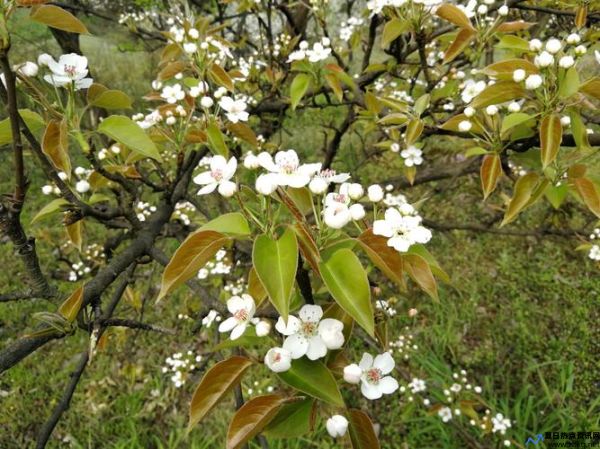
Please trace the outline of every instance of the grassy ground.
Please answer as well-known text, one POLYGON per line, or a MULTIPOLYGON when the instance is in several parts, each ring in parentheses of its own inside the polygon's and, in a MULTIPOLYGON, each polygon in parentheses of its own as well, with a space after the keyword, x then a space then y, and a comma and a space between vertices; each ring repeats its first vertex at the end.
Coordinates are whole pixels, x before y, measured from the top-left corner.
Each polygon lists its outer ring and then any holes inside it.
MULTIPOLYGON (((436 233, 429 247, 452 278, 452 285, 442 285, 439 304, 412 290, 405 294, 386 290, 386 297, 395 296, 398 313, 390 328, 390 340, 410 334, 418 347, 401 366, 403 370, 428 382, 428 397, 434 399, 453 383, 452 373, 465 368, 473 385, 481 385, 487 406, 515 420, 509 437, 522 445, 527 437, 545 431, 598 431, 600 411, 599 309, 600 285, 597 269, 580 253, 574 252, 576 242, 546 237, 518 237, 464 232, 436 233), (409 320, 407 312, 411 307, 419 310, 417 317, 409 320)), ((176 336, 119 331, 112 333, 106 350, 98 354, 86 371, 68 412, 58 426, 49 448, 221 448, 231 408, 220 406, 202 426, 186 435, 187 407, 199 374, 192 375, 180 390, 161 372, 165 359, 176 352, 205 352, 213 335, 192 333, 192 323, 176 318, 179 313, 189 313, 202 300, 182 290, 172 301, 154 305, 157 273, 143 266, 140 273, 149 281, 135 288, 149 302, 145 320, 178 330, 176 336)), ((37 431, 59 399, 78 355, 87 345, 85 335, 81 332, 63 341, 51 343, 0 377, 0 449, 31 448, 37 431)), ((373 405, 381 425, 382 448, 451 449, 466 447, 467 417, 455 418, 452 425, 443 424, 439 418, 428 416, 425 408, 405 395, 395 395, 373 405)), ((422 210, 427 217, 441 221, 464 222, 495 214, 494 204, 481 205, 477 179, 440 183, 409 193, 412 200, 429 197, 422 210)), ((106 84, 136 94, 145 93, 151 64, 143 53, 114 54, 114 48, 91 38, 83 43, 97 73, 106 84), (135 60, 136 71, 127 70, 135 60)), ((53 310, 54 306, 42 301, 0 304, 0 346, 33 328, 32 313, 53 310)), ((285 142, 305 152, 322 144, 322 136, 305 133, 321 120, 308 112, 295 121, 285 142)), ((34 227, 46 271, 54 271, 59 264, 50 242, 63 232, 57 218, 34 227)), ((19 287, 19 265, 15 265, 10 245, 0 245, 0 291, 11 291, 19 287)), ((374 169, 361 169, 357 141, 345 140, 338 168, 350 168, 366 180, 374 169)), ((335 447, 319 422, 319 437, 288 442, 269 441, 273 448, 335 447)), ((39 173, 32 173, 32 200, 23 216, 27 222, 49 198, 38 195, 43 182, 39 173)), ((244 392, 263 390, 278 384, 258 368, 244 384, 244 392)), ((0 151, 0 191, 9 191, 11 169, 10 154, 0 151)), ((53 50, 47 35, 21 32, 44 51, 53 50)), ((545 216, 545 210, 534 208, 518 223, 533 226, 545 216)), ((482 448, 498 447, 499 441, 470 433, 482 448)), ((380 175, 394 175, 394 165, 382 159, 380 175)), ((118 316, 130 315, 135 303, 127 302, 119 307, 118 316)), ((28 55, 38 52, 25 45, 15 49, 15 54, 28 55)), ((562 226, 570 222, 564 210, 553 218, 562 226)), ((89 231, 90 239, 101 243, 104 237, 89 231)), ((62 283, 60 288, 69 292, 73 284, 62 283)), ((355 347, 356 354, 366 348, 355 347)))

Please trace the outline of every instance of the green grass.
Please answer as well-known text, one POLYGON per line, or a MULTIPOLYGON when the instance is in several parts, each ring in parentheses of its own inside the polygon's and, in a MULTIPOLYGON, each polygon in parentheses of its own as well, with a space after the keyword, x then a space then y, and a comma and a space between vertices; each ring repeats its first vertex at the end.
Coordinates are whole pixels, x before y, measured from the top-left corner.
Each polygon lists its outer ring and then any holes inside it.
MULTIPOLYGON (((413 288, 404 294, 384 287, 384 296, 396 298, 398 314, 390 323, 390 339, 411 332, 418 347, 407 361, 398 361, 404 371, 428 381, 427 397, 434 402, 443 399, 442 391, 453 383, 452 373, 465 368, 471 384, 483 386, 482 400, 493 410, 515 420, 508 437, 522 445, 528 436, 545 431, 597 430, 600 423, 599 349, 600 285, 597 268, 582 254, 575 252, 576 241, 546 237, 514 237, 463 232, 435 233, 429 248, 452 278, 452 285, 442 285, 438 304, 413 288), (407 313, 412 307, 420 310, 416 318, 409 319, 407 313)), ((113 331, 106 349, 97 355, 85 372, 68 411, 58 425, 48 447, 145 449, 206 448, 222 447, 234 399, 218 407, 202 425, 186 435, 188 403, 200 376, 196 373, 181 389, 176 389, 161 369, 167 356, 190 349, 201 353, 211 346, 212 334, 192 334, 190 324, 177 319, 177 314, 195 311, 201 300, 182 288, 173 299, 154 305, 158 273, 143 265, 138 271, 146 281, 134 287, 148 302, 145 320, 178 330, 177 336, 113 331)), ((89 343, 81 330, 75 336, 49 344, 0 377, 0 449, 32 447, 38 430, 60 397, 79 352, 89 343)), ((380 422, 382 448, 452 449, 466 447, 464 431, 484 448, 499 447, 501 441, 472 430, 465 417, 455 418, 450 426, 429 415, 418 399, 410 403, 406 395, 396 395, 371 404, 345 391, 351 405, 368 408, 380 422)), ((427 217, 442 222, 473 222, 496 215, 500 201, 498 193, 486 204, 481 203, 478 179, 454 181, 404 192, 414 201, 427 198, 421 210, 427 217)), ((124 36, 116 34, 107 43, 93 36, 82 41, 99 81, 137 96, 145 93, 151 78, 152 56, 139 51, 120 53, 113 51, 124 36)), ((292 122, 288 120, 281 144, 307 154, 323 146, 323 137, 314 125, 343 120, 341 111, 322 114, 307 110, 292 122)), ((390 178, 398 172, 390 154, 380 157, 378 166, 362 166, 362 142, 354 135, 344 139, 336 167, 356 173, 359 180, 390 178)), ((56 305, 43 301, 0 304, 0 337, 3 345, 33 329, 32 313, 55 309, 56 305)), ((60 266, 53 243, 65 233, 57 216, 28 229, 37 239, 45 271, 53 272, 60 266)), ((40 50, 59 54, 51 38, 36 27, 21 26, 21 42, 13 47, 14 60, 34 58, 40 50)), ((2 292, 20 288, 20 265, 15 264, 10 245, 3 242, 0 248, 0 283, 2 292)), ((26 223, 50 199, 38 194, 44 182, 32 159, 26 159, 31 176, 30 199, 22 217, 26 223)), ((326 434, 320 419, 315 436, 290 442, 270 440, 270 448, 282 449, 339 447, 326 434)), ((11 154, 0 150, 0 188, 3 193, 11 189, 11 154)), ((580 218, 572 204, 549 218, 560 226, 580 225, 580 218)), ((545 208, 535 207, 525 212, 516 225, 534 227, 545 218, 545 208)), ((454 154, 461 149, 444 140, 426 149, 426 153, 454 154)), ((244 382, 244 391, 269 374, 262 368, 255 368, 244 382)), ((93 226, 85 229, 88 242, 102 243, 106 237, 93 226)), ((124 302, 118 309, 117 316, 134 316, 133 305, 124 302)), ((366 349, 356 342, 351 351, 355 359, 366 349)), ((63 293, 72 290, 73 284, 59 283, 63 293)), ((280 386, 271 376, 265 384, 280 386)))

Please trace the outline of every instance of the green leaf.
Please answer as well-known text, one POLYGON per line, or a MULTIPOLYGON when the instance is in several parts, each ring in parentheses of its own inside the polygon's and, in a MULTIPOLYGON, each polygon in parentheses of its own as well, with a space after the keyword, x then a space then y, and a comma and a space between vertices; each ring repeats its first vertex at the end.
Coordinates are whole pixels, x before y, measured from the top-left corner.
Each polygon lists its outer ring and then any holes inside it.
POLYGON ((342 407, 344 402, 332 373, 322 362, 316 361, 312 361, 305 357, 292 361, 291 368, 287 371, 276 374, 284 382, 297 390, 333 405, 342 407))
POLYGON ((292 110, 295 110, 298 104, 301 100, 307 91, 310 86, 311 82, 311 75, 304 73, 300 73, 295 76, 292 82, 290 88, 290 94, 291 104, 292 110))
POLYGON ((391 42, 392 42, 409 29, 410 25, 408 21, 396 18, 393 18, 385 24, 382 34, 381 39, 381 48, 387 48, 391 42))
POLYGON ((60 211, 70 204, 69 202, 62 198, 58 198, 53 200, 42 208, 34 217, 31 221, 31 224, 35 223, 35 222, 40 220, 60 211))
POLYGON ((79 19, 69 12, 57 6, 51 5, 43 5, 32 8, 30 15, 32 20, 50 27, 77 34, 89 34, 89 33, 86 27, 79 19))
POLYGON ((529 42, 522 38, 512 35, 503 35, 496 47, 496 48, 509 50, 517 54, 526 53, 530 52, 529 47, 529 42))
POLYGON ((229 155, 229 151, 227 146, 225 143, 223 135, 219 127, 215 121, 211 121, 208 126, 206 130, 211 149, 214 154, 221 155, 227 158, 229 155))
MULTIPOLYGON (((36 137, 40 136, 46 126, 45 120, 38 114, 28 109, 20 109, 19 113, 22 118, 29 129, 36 137)), ((10 120, 11 119, 7 118, 0 122, 0 146, 6 145, 12 143, 12 132, 10 120)))
POLYGON ((200 422, 217 404, 221 400, 225 394, 238 384, 243 374, 253 364, 250 360, 244 357, 238 356, 234 356, 216 364, 206 372, 194 393, 190 404, 188 429, 200 422))
POLYGON ((580 81, 578 73, 576 67, 572 67, 567 69, 563 77, 560 78, 559 87, 559 96, 562 98, 568 98, 577 93, 579 89, 580 85, 580 81))
POLYGON ((91 105, 106 109, 132 109, 132 101, 130 97, 122 91, 118 90, 108 90, 108 89, 95 96, 90 102, 91 105))
POLYGON ((515 112, 517 113, 512 113, 504 117, 502 122, 501 129, 502 135, 512 128, 528 121, 535 117, 525 113, 519 112, 515 112))
POLYGON ((204 224, 197 230, 207 231, 209 230, 219 232, 226 235, 234 237, 247 237, 251 232, 247 220, 240 212, 233 212, 231 213, 224 214, 204 224))
POLYGON ((253 265, 260 280, 266 291, 271 302, 286 322, 288 317, 291 297, 294 284, 298 261, 298 245, 295 233, 287 227, 282 236, 277 240, 272 239, 266 234, 261 235, 255 240, 252 257, 253 265))
POLYGON ((278 439, 283 438, 297 438, 305 434, 310 431, 315 401, 309 397, 304 399, 292 402, 283 406, 265 429, 263 433, 270 438, 278 439))
POLYGON ((355 253, 349 249, 340 249, 331 255, 325 262, 321 262, 319 266, 323 280, 336 302, 370 335, 374 337, 374 316, 371 301, 371 293, 367 275, 355 253))
POLYGON ((141 127, 128 117, 119 115, 114 115, 108 117, 101 122, 97 130, 129 148, 134 152, 145 157, 149 157, 162 163, 162 159, 157 148, 152 140, 148 136, 141 127))
POLYGON ((408 254, 415 254, 421 257, 428 263, 431 270, 433 274, 444 282, 449 284, 451 282, 450 278, 446 272, 442 269, 438 262, 435 258, 427 249, 424 245, 420 244, 412 244, 408 251, 408 254))
POLYGON ((559 209, 563 203, 568 194, 569 189, 568 188, 568 184, 564 183, 558 186, 551 185, 547 187, 546 191, 544 192, 546 197, 551 204, 554 209, 559 209))
POLYGON ((209 230, 199 230, 189 235, 175 252, 166 267, 163 273, 160 292, 157 300, 160 300, 174 288, 190 279, 196 275, 199 269, 205 265, 229 239, 223 234, 209 230))
POLYGON ((532 172, 520 177, 515 184, 513 196, 506 211, 502 222, 499 227, 501 227, 515 220, 518 215, 528 204, 534 190, 539 180, 539 175, 532 172))
POLYGON ((83 285, 82 285, 74 291, 61 305, 58 310, 58 313, 71 323, 75 321, 83 303, 83 285))

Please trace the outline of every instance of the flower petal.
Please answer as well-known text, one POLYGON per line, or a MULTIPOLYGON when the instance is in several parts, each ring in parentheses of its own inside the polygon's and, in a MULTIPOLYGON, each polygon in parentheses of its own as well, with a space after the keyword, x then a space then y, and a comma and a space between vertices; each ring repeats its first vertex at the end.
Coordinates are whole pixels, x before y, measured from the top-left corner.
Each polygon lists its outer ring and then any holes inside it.
POLYGON ((399 386, 397 380, 394 378, 390 376, 386 376, 379 381, 379 385, 378 385, 380 389, 383 394, 391 394, 397 390, 399 386))
POLYGON ((224 321, 220 323, 219 328, 218 327, 219 332, 228 332, 238 325, 238 321, 237 319, 233 317, 229 317, 224 321))
POLYGON ((245 331, 247 327, 247 323, 245 322, 241 323, 234 327, 230 335, 230 340, 235 340, 239 338, 245 331))
POLYGON ((327 348, 320 336, 313 336, 309 341, 308 348, 306 352, 307 357, 311 360, 316 360, 323 357, 327 354, 327 348))
POLYGON ((319 322, 323 315, 322 307, 318 305, 314 305, 306 304, 301 308, 299 312, 299 316, 302 321, 315 323, 319 322))
POLYGON ((306 354, 309 347, 309 341, 303 336, 299 334, 294 334, 288 337, 287 337, 283 344, 283 348, 287 350, 291 353, 293 359, 297 359, 301 357, 306 354))
POLYGON ((373 400, 381 398, 382 394, 382 392, 378 385, 375 385, 368 382, 363 381, 361 385, 361 391, 364 397, 365 396, 368 400, 373 400))
POLYGON ((296 317, 291 315, 288 317, 287 326, 282 317, 279 317, 275 327, 277 331, 283 335, 288 336, 297 333, 300 328, 301 324, 300 320, 296 317))
POLYGON ((387 374, 391 372, 394 368, 395 362, 393 358, 390 353, 386 352, 376 356, 373 363, 373 367, 374 367, 380 370, 383 375, 387 374))
POLYGON ((364 371, 365 371, 369 369, 373 366, 373 357, 368 353, 364 353, 359 363, 359 367, 364 371))

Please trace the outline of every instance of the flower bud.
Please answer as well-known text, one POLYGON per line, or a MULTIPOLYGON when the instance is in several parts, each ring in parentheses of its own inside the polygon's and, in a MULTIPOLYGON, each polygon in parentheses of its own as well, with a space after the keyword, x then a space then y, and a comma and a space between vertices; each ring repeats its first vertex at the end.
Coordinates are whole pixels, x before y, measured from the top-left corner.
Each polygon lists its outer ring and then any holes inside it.
POLYGON ((275 347, 270 349, 267 353, 264 359, 265 365, 274 372, 278 373, 280 372, 284 372, 290 369, 292 357, 290 351, 279 347, 275 347))
POLYGON ((382 200, 384 196, 384 193, 382 188, 378 185, 374 184, 374 185, 369 186, 367 190, 369 200, 372 202, 378 202, 382 200))
POLYGON ((330 436, 334 438, 340 437, 345 435, 347 431, 348 427, 348 420, 344 417, 340 415, 335 415, 327 420, 326 425, 327 430, 330 436))
POLYGON ((346 382, 353 384, 358 384, 361 380, 362 373, 362 369, 356 364, 352 364, 345 367, 344 366, 343 377, 346 382))

